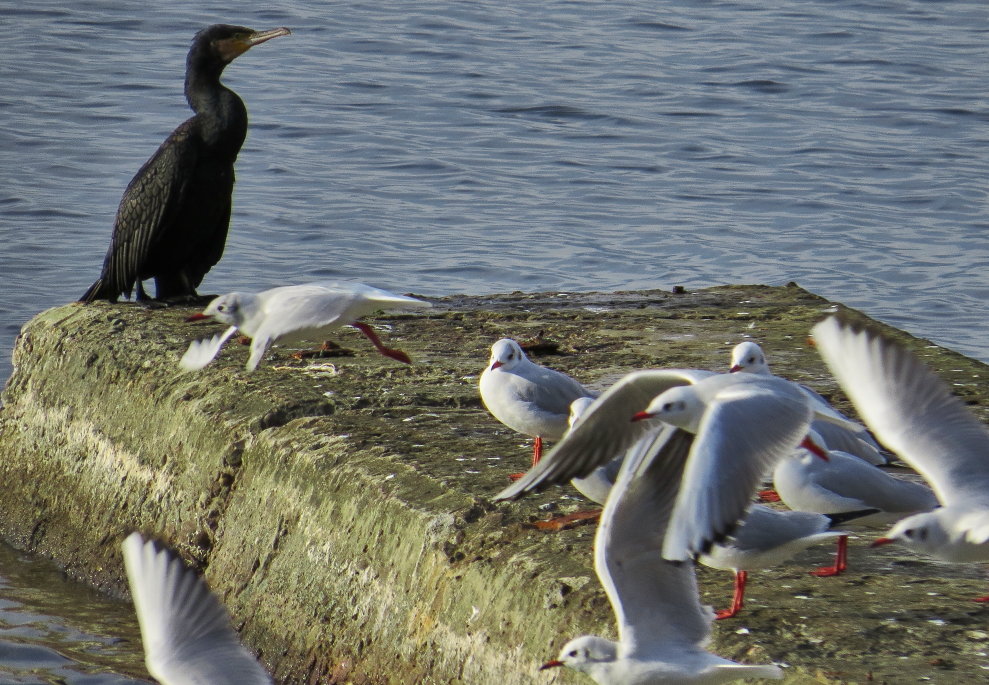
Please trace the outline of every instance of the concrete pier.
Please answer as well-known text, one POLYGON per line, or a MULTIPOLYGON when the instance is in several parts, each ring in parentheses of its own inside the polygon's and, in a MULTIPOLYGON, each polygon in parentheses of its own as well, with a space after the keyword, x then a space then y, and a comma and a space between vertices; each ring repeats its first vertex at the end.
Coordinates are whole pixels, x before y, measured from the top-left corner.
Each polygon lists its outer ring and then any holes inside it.
MULTIPOLYGON (((776 373, 812 386, 845 410, 850 408, 806 338, 812 324, 839 306, 791 284, 785 287, 730 286, 692 292, 556 293, 437 298, 430 313, 370 318, 387 345, 405 350, 415 362, 409 367, 380 356, 359 333, 345 328, 334 340, 354 355, 300 360, 275 346, 256 373, 244 371, 247 349, 232 341, 202 372, 182 373, 177 362, 191 340, 214 334, 223 326, 184 323, 191 308, 146 309, 132 304, 71 304, 44 312, 27 324, 17 345, 0 415, 0 533, 15 546, 56 559, 70 574, 112 592, 126 591, 118 542, 134 528, 168 542, 199 568, 230 610, 244 639, 280 681, 323 683, 589 683, 578 674, 536 670, 569 638, 588 631, 614 636, 612 613, 591 566, 592 524, 553 534, 535 530, 532 521, 588 506, 567 486, 516 502, 494 505, 489 498, 529 464, 530 444, 491 418, 480 404, 476 385, 491 343, 502 337, 541 338, 558 345, 558 353, 533 359, 566 372, 592 387, 603 388, 631 369, 692 366, 726 371, 730 348, 746 338, 762 343, 776 373)), ((788 683, 984 682, 989 664, 989 609, 969 599, 989 592, 983 568, 943 564, 891 547, 869 551, 867 533, 851 546, 849 572, 836 578, 814 578, 807 571, 830 560, 831 547, 815 547, 784 567, 751 575, 745 613, 716 625, 712 650, 739 661, 785 663, 788 683)), ((931 364, 985 420, 987 366, 894 331, 931 364)), ((731 576, 703 568, 698 571, 705 600, 719 608, 730 600, 731 576)))

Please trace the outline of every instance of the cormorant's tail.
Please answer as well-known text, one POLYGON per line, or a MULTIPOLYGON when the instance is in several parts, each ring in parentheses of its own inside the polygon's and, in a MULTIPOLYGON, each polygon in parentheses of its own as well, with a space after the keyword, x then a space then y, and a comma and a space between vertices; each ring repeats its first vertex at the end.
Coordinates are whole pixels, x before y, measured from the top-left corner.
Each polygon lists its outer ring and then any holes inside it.
POLYGON ((79 298, 79 302, 85 303, 89 303, 99 299, 115 302, 120 294, 119 291, 115 291, 111 285, 107 284, 104 278, 100 277, 97 281, 93 283, 85 293, 79 298))

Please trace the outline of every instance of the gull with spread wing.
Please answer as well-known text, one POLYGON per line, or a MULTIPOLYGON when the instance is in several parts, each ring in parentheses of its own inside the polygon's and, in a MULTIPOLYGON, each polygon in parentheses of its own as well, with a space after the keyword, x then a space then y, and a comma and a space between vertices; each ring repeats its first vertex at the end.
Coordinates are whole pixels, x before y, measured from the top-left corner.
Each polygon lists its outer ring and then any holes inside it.
POLYGON ((638 371, 624 377, 593 402, 568 434, 521 479, 496 495, 495 499, 509 499, 578 477, 584 477, 627 450, 617 479, 608 496, 595 542, 595 568, 615 612, 619 633, 618 642, 586 635, 567 642, 558 657, 543 667, 566 665, 585 672, 602 685, 668 683, 719 683, 746 677, 781 678, 783 673, 776 666, 746 666, 722 659, 704 650, 714 613, 700 604, 693 567, 689 562, 729 535, 743 516, 764 472, 800 444, 808 443, 807 431, 814 414, 807 396, 787 380, 748 374, 718 374, 697 370, 638 371))
POLYGON ((678 428, 664 426, 639 443, 628 453, 609 496, 594 541, 595 569, 614 610, 619 636, 618 642, 587 634, 565 643, 557 659, 546 662, 541 668, 567 666, 587 674, 600 685, 657 685, 661 683, 716 684, 747 678, 783 678, 782 669, 773 665, 747 665, 724 659, 706 650, 714 617, 712 610, 700 602, 693 565, 666 561, 661 554, 674 504, 691 451, 692 435, 678 428))
POLYGON ((152 541, 144 541, 140 534, 135 532, 128 536, 122 544, 126 570, 142 636, 148 672, 164 685, 210 684, 215 685, 270 685, 271 679, 250 652, 241 644, 225 609, 197 575, 168 550, 152 541))
POLYGON ((287 343, 326 336, 330 332, 348 325, 356 328, 370 339, 380 353, 403 363, 410 363, 409 357, 402 351, 384 346, 372 328, 356 319, 379 310, 398 311, 429 308, 431 303, 354 282, 322 282, 310 284, 278 287, 257 293, 232 292, 214 299, 203 312, 189 317, 187 321, 213 319, 230 325, 223 333, 210 338, 192 342, 180 362, 180 366, 188 371, 201 369, 211 362, 226 341, 238 330, 251 338, 250 354, 246 367, 248 371, 255 371, 269 346, 276 342, 287 343))
POLYGON ((832 317, 816 325, 812 332, 818 350, 865 422, 885 445, 919 472, 933 488, 941 507, 902 519, 874 544, 899 542, 917 551, 951 562, 989 561, 989 431, 951 391, 948 385, 909 351, 878 333, 858 328, 832 317))

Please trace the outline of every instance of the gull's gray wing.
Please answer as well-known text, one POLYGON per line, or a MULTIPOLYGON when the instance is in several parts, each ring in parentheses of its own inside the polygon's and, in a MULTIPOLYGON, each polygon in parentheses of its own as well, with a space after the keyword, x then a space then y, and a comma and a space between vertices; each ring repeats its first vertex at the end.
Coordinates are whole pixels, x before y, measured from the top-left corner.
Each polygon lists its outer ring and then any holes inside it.
POLYGON ((661 551, 674 503, 694 437, 683 430, 664 425, 627 456, 605 506, 595 539, 595 567, 616 615, 621 643, 628 654, 654 653, 656 646, 675 650, 678 644, 686 650, 695 650, 707 642, 713 617, 712 609, 701 605, 693 565, 670 562, 662 558, 661 551))
POLYGON ((989 431, 951 391, 947 384, 910 352, 875 332, 856 329, 832 317, 816 325, 812 331, 818 350, 863 419, 880 441, 921 473, 933 487, 941 503, 947 506, 960 502, 989 504, 989 431))
POLYGON ((565 482, 575 477, 585 477, 595 469, 621 454, 647 434, 658 429, 659 421, 632 421, 633 415, 644 409, 654 397, 671 387, 694 383, 713 374, 707 370, 659 370, 639 371, 628 374, 608 389, 590 405, 577 424, 561 441, 519 480, 497 494, 495 500, 514 499, 527 492, 543 490, 550 485, 565 482))
POLYGON ((766 473, 781 459, 790 455, 806 436, 812 414, 805 396, 793 383, 776 377, 751 375, 749 382, 727 385, 717 390, 709 400, 694 443, 663 549, 664 558, 675 561, 686 561, 708 551, 712 545, 731 534, 749 506, 752 496, 766 473))
POLYGON ((270 685, 271 679, 254 658, 241 644, 225 609, 197 575, 166 549, 159 547, 153 542, 145 542, 138 533, 132 533, 122 544, 126 569, 140 626, 149 672, 164 685, 270 685))
POLYGON ((774 509, 755 503, 748 511, 743 522, 732 536, 731 545, 744 552, 765 552, 794 541, 824 533, 829 530, 831 523, 827 516, 817 513, 774 509))

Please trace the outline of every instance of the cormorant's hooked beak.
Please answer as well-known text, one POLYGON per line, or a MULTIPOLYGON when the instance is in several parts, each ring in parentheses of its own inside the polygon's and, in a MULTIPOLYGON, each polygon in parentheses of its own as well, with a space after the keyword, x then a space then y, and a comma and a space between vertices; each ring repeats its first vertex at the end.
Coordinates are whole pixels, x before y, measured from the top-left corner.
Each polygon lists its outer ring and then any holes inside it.
POLYGON ((555 667, 559 667, 564 665, 562 661, 554 659, 547 662, 540 666, 539 670, 545 670, 549 668, 555 667))
POLYGON ((227 39, 220 40, 215 43, 218 54, 228 64, 251 48, 264 42, 280 36, 290 35, 291 31, 283 26, 278 28, 264 31, 253 31, 249 33, 242 33, 227 39))
POLYGON ((267 41, 274 38, 282 36, 290 35, 291 31, 286 26, 264 31, 256 31, 246 38, 247 48, 249 48, 267 41))
POLYGON ((214 318, 212 316, 202 313, 196 313, 186 318, 185 321, 189 322, 202 320, 214 318))

